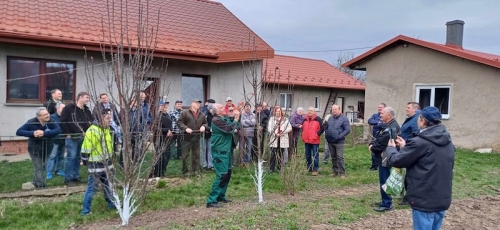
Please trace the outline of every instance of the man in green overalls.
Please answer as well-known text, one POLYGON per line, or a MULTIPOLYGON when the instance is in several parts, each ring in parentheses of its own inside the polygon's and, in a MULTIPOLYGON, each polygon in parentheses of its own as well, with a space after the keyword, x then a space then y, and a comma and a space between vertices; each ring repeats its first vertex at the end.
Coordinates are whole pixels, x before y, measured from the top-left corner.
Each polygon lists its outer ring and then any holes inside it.
POLYGON ((233 117, 227 117, 224 108, 221 104, 216 104, 211 108, 214 115, 211 126, 212 130, 212 141, 211 146, 213 159, 213 163, 216 174, 216 177, 213 183, 211 191, 207 199, 207 208, 219 208, 223 206, 218 202, 227 203, 232 202, 226 198, 225 195, 231 175, 231 151, 234 131, 238 126, 238 122, 240 114, 236 109, 233 117))

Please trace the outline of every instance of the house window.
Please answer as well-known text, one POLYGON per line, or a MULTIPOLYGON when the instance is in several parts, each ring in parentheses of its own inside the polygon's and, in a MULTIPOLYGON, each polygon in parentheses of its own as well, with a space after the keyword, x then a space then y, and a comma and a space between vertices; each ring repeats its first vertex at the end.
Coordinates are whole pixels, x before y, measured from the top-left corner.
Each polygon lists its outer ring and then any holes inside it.
POLYGON ((7 77, 8 81, 7 86, 7 102, 31 102, 33 103, 44 102, 51 98, 51 91, 54 89, 61 89, 63 96, 63 100, 68 101, 74 100, 75 81, 76 69, 75 71, 76 62, 26 58, 12 57, 7 57, 7 77))
POLYGON ((440 111, 444 119, 448 119, 450 116, 450 110, 451 86, 416 86, 416 99, 419 103, 422 109, 428 106, 432 106, 437 107, 440 111))
POLYGON ((284 109, 291 109, 292 107, 292 94, 290 93, 281 93, 280 96, 280 106, 284 109))
POLYGON ((206 77, 202 76, 184 75, 182 77, 182 88, 181 97, 183 102, 183 106, 187 107, 191 105, 191 101, 196 98, 197 99, 201 100, 202 102, 206 101, 206 97, 207 93, 206 88, 206 77))
POLYGON ((316 97, 315 98, 314 106, 315 110, 319 111, 320 109, 320 97, 318 96, 316 97))

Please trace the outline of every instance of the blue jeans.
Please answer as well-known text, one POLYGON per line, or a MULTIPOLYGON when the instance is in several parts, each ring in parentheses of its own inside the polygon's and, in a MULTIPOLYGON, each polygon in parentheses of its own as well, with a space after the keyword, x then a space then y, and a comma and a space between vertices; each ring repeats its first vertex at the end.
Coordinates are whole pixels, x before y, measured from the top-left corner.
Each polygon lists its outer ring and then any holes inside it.
POLYGON ((319 144, 307 144, 306 142, 305 147, 305 151, 307 163, 307 169, 309 170, 318 171, 319 167, 319 144), (312 160, 314 160, 314 167, 312 164, 312 160))
POLYGON ((441 227, 444 216, 445 215, 445 211, 433 212, 423 212, 413 209, 412 208, 413 228, 415 230, 439 230, 441 227))
POLYGON ((202 138, 202 144, 204 141, 205 146, 201 146, 202 162, 202 166, 205 168, 213 168, 213 164, 211 148, 211 138, 205 139, 207 138, 202 138))
POLYGON ((381 207, 391 207, 392 205, 392 198, 388 195, 385 192, 382 188, 381 186, 385 184, 387 179, 389 178, 391 170, 391 167, 388 167, 378 166, 379 175, 380 187, 380 191, 382 199, 382 203, 381 207))
POLYGON ((63 144, 54 143, 46 165, 46 172, 51 174, 54 170, 54 165, 55 167, 55 172, 62 172, 62 164, 64 156, 64 149, 65 145, 63 144))
POLYGON ((105 172, 100 172, 102 173, 95 173, 89 174, 88 179, 88 183, 86 191, 83 200, 83 208, 81 213, 82 215, 90 213, 91 209, 91 205, 93 197, 95 194, 99 189, 99 184, 102 184, 104 188, 103 190, 104 194, 105 201, 107 202, 108 206, 108 208, 115 208, 115 205, 113 203, 113 197, 111 193, 111 191, 109 187, 109 182, 107 176, 105 172))
POLYGON ((80 178, 79 171, 80 171, 81 153, 81 149, 83 141, 83 139, 81 138, 77 138, 73 139, 71 138, 67 138, 66 137, 65 142, 67 149, 67 155, 65 165, 65 180, 66 182, 80 178))
POLYGON ((251 160, 251 155, 253 144, 253 137, 244 137, 244 147, 245 153, 244 158, 244 162, 250 162, 251 160))

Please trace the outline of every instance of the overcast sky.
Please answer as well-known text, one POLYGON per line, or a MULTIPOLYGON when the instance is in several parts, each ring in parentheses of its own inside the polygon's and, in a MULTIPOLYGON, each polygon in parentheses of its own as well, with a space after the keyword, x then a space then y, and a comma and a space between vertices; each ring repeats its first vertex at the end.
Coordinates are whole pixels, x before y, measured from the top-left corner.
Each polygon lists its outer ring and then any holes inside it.
MULTIPOLYGON (((400 34, 425 40, 444 44, 446 37, 446 22, 459 19, 465 21, 463 48, 500 55, 500 0, 414 0, 410 1, 390 0, 367 1, 363 0, 233 0, 215 0, 224 4, 228 9, 276 50, 276 53, 297 56, 321 59, 330 62, 336 60, 339 52, 284 52, 278 50, 330 50, 377 46, 400 34)), ((347 51, 359 55, 370 49, 360 50, 347 51)))

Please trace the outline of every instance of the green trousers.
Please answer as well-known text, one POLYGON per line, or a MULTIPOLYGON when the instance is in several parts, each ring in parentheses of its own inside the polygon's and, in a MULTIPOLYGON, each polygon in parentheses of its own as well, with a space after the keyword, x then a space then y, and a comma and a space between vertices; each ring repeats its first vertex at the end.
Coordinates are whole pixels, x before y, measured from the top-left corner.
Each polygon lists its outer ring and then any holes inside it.
POLYGON ((216 177, 212 185, 211 191, 207 199, 207 203, 213 203, 221 201, 226 199, 225 195, 226 193, 231 176, 231 171, 232 173, 231 167, 232 157, 231 152, 221 151, 216 151, 212 150, 212 155, 214 168, 216 173, 216 177))

